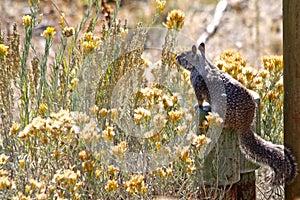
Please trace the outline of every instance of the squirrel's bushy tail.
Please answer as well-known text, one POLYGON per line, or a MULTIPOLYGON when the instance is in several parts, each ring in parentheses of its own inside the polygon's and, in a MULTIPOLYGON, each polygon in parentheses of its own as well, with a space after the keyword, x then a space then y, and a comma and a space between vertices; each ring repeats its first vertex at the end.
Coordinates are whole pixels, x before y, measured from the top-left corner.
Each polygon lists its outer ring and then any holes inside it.
POLYGON ((241 144, 240 146, 243 153, 250 159, 260 164, 270 166, 274 170, 273 185, 279 185, 284 183, 287 184, 291 182, 295 178, 297 174, 297 165, 294 157, 289 150, 282 145, 277 145, 270 142, 266 141, 261 138, 255 133, 250 129, 241 131, 241 144))

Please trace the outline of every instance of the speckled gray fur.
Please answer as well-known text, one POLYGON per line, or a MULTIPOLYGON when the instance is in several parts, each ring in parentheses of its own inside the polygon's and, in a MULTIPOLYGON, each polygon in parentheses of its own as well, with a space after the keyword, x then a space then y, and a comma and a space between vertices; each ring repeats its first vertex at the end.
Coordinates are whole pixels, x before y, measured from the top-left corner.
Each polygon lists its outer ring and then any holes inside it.
POLYGON ((262 139, 251 129, 251 125, 254 119, 255 109, 255 102, 252 96, 244 86, 225 72, 220 71, 217 67, 206 58, 205 53, 205 46, 202 42, 199 47, 193 46, 191 50, 183 52, 176 58, 177 62, 183 67, 191 72, 190 79, 194 89, 196 97, 198 101, 198 105, 201 106, 205 99, 211 106, 213 112, 224 113, 225 119, 224 126, 235 129, 240 135, 240 148, 246 157, 257 163, 270 166, 274 170, 273 185, 279 185, 285 183, 289 183, 294 179, 297 174, 297 165, 293 156, 288 149, 281 145, 273 144, 262 139))

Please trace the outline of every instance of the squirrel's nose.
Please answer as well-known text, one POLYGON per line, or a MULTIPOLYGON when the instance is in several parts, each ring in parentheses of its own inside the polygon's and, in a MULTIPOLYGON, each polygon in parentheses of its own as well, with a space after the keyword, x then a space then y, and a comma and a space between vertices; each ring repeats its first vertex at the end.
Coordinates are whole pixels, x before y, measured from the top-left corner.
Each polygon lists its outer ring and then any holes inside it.
POLYGON ((178 63, 180 59, 180 55, 176 56, 176 60, 178 63))

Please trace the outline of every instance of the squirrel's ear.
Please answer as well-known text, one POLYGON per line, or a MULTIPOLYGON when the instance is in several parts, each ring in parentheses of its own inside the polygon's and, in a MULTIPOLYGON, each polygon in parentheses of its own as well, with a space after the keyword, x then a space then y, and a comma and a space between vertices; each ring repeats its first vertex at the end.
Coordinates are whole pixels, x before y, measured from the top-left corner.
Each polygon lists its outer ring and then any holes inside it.
POLYGON ((195 55, 197 53, 197 49, 195 45, 193 45, 192 47, 192 51, 195 55))
POLYGON ((205 45, 202 41, 202 44, 201 42, 198 48, 199 50, 202 54, 205 53, 205 45))

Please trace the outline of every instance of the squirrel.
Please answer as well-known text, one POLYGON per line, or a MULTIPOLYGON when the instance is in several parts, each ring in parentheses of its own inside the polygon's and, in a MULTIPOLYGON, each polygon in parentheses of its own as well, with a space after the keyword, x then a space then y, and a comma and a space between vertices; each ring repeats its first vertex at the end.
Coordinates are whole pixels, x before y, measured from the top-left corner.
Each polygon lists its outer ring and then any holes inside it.
POLYGON ((223 112, 222 109, 225 110, 224 115, 224 127, 235 129, 239 135, 240 133, 240 148, 247 158, 261 165, 266 165, 272 168, 273 172, 272 183, 274 186, 278 186, 282 184, 290 184, 297 175, 297 164, 294 157, 288 148, 281 145, 274 144, 263 139, 256 134, 251 128, 254 119, 255 111, 255 102, 253 97, 249 91, 239 82, 226 73, 220 70, 210 61, 205 57, 205 44, 201 43, 198 48, 194 44, 191 50, 180 53, 176 58, 177 63, 191 72, 190 80, 194 89, 196 97, 198 101, 198 106, 202 106, 205 99, 209 103, 213 112, 223 112))

